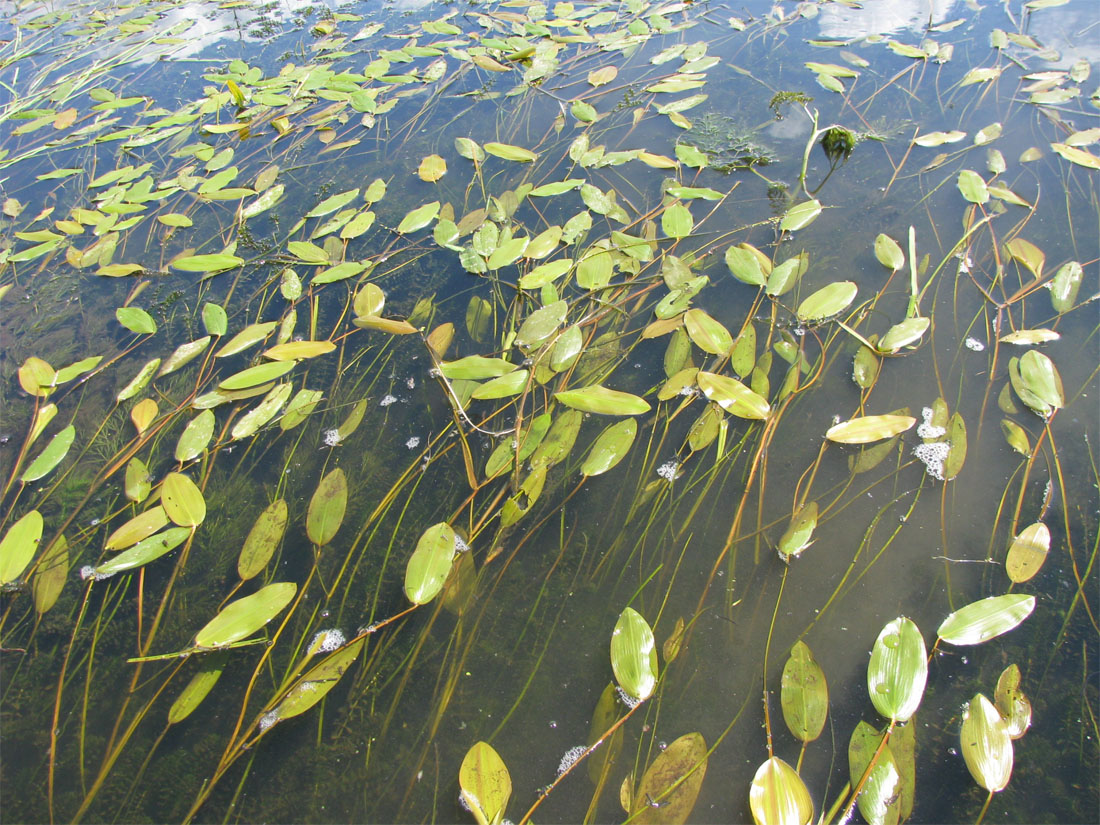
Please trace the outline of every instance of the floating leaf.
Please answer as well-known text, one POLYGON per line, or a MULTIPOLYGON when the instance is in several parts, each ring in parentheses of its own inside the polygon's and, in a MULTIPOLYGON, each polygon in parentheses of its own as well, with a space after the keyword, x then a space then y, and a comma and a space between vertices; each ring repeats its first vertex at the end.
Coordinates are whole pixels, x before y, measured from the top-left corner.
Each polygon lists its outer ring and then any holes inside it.
POLYGON ((859 288, 854 282, 848 281, 832 282, 813 293, 800 303, 796 313, 799 319, 804 322, 811 322, 823 320, 839 313, 846 309, 856 297, 859 288))
POLYGON ((559 300, 537 310, 525 319, 516 335, 514 343, 519 347, 530 350, 536 348, 553 335, 564 321, 568 308, 567 302, 559 300))
POLYGON ((1013 541, 1009 549, 1005 563, 1008 576, 1015 583, 1027 582, 1039 572, 1049 552, 1051 539, 1049 528, 1041 522, 1036 522, 1023 530, 1013 541))
POLYGON ((311 542, 318 546, 323 546, 331 541, 341 526, 345 513, 347 501, 347 486, 346 477, 342 469, 336 468, 323 477, 311 499, 307 513, 306 524, 307 534, 311 542))
POLYGON ((1004 669, 996 685, 994 702, 998 712, 1004 721, 1010 738, 1017 739, 1023 736, 1031 724, 1032 710, 1030 701, 1020 689, 1021 674, 1019 668, 1015 663, 1004 669))
POLYGON ((287 244, 289 252, 299 260, 310 264, 323 265, 331 262, 329 255, 323 248, 309 242, 303 241, 292 241, 287 244))
POLYGON ((1035 596, 1016 593, 1010 593, 999 596, 989 597, 967 605, 952 613, 942 622, 937 632, 943 641, 956 645, 973 645, 983 643, 1012 630, 1024 621, 1033 611, 1035 604, 1035 596))
POLYGON ((132 518, 114 531, 107 539, 104 546, 108 550, 117 550, 126 548, 142 540, 155 533, 168 524, 168 517, 164 507, 157 505, 132 518))
POLYGON ((760 420, 766 419, 772 410, 766 399, 739 381, 730 377, 708 372, 700 371, 696 377, 699 388, 707 399, 714 402, 730 413, 741 418, 760 420))
POLYGON ((808 268, 809 259, 805 252, 784 261, 773 268, 767 279, 765 293, 770 296, 777 297, 784 295, 794 287, 808 268))
POLYGON ((358 638, 332 652, 295 681, 283 696, 276 707, 267 714, 261 724, 265 730, 271 725, 294 717, 306 712, 322 700, 336 685, 345 672, 351 667, 366 642, 366 638, 358 638))
POLYGON ((898 722, 905 722, 916 712, 922 698, 927 678, 927 655, 924 641, 918 628, 912 621, 900 616, 883 627, 873 647, 867 673, 868 693, 877 711, 885 717, 898 722))
POLYGON ((980 692, 971 699, 965 712, 960 734, 961 748, 966 765, 972 776, 979 785, 990 792, 998 792, 1006 787, 1010 779, 1013 766, 1013 746, 1006 725, 994 705, 980 692))
POLYGON ((297 591, 297 585, 292 582, 271 583, 250 595, 232 602, 223 609, 195 635, 194 646, 200 648, 216 648, 225 646, 244 639, 264 626, 288 605, 297 591))
POLYGON ((879 341, 876 348, 879 353, 892 354, 919 340, 930 326, 931 319, 926 317, 913 317, 891 327, 879 341))
POLYGON ((955 130, 950 132, 946 132, 938 131, 924 134, 914 138, 913 143, 922 147, 933 147, 940 146, 945 144, 958 142, 966 137, 966 132, 955 130))
POLYGON ((192 460, 202 454, 206 449, 213 434, 215 423, 215 417, 213 412, 209 410, 204 410, 189 422, 176 445, 174 454, 177 461, 184 463, 192 460))
POLYGON ((69 565, 68 543, 64 535, 59 535, 46 550, 36 566, 32 588, 36 612, 41 615, 50 610, 56 603, 67 581, 69 565))
POLYGON ((792 648, 781 677, 781 703, 785 721, 792 734, 804 744, 819 738, 826 720, 828 709, 828 690, 824 672, 814 658, 808 645, 799 640, 792 648))
POLYGON ((248 325, 227 342, 215 353, 215 357, 227 357, 238 353, 254 345, 265 338, 278 326, 278 322, 267 322, 248 325))
POLYGON ((459 780, 461 797, 473 814, 479 825, 501 825, 512 790, 511 780, 506 766, 495 750, 485 742, 479 741, 472 746, 462 761, 459 773, 459 780))
POLYGON ((187 527, 173 527, 146 537, 118 555, 94 568, 95 575, 100 577, 109 576, 143 566, 166 554, 184 542, 193 532, 187 527))
POLYGON ((858 798, 858 807, 865 820, 871 825, 892 825, 898 822, 898 806, 900 794, 900 777, 891 748, 887 745, 878 750, 882 735, 870 724, 860 721, 853 732, 848 748, 850 784, 852 788, 857 786, 877 753, 878 757, 865 782, 858 798))
POLYGON ((818 516, 818 506, 816 502, 810 502, 801 508, 794 514, 788 527, 780 539, 778 547, 779 554, 786 560, 798 556, 813 543, 812 537, 817 524, 818 516))
POLYGON ((1000 337, 999 342, 1006 343, 1022 346, 1027 346, 1050 342, 1060 339, 1061 335, 1053 330, 1043 328, 1041 329, 1034 329, 1018 330, 1000 337))
POLYGON ((425 182, 436 182, 446 174, 447 170, 446 161, 440 156, 436 154, 432 154, 423 158, 417 170, 418 177, 425 182))
POLYGON ((537 154, 526 149, 517 146, 495 142, 485 143, 483 148, 488 153, 507 160, 518 162, 532 162, 538 158, 537 154))
POLYGON ((617 77, 618 69, 614 66, 605 66, 590 72, 587 77, 587 82, 594 87, 598 87, 611 82, 617 77))
POLYGON ((334 351, 337 345, 330 341, 293 341, 274 346, 263 352, 264 356, 275 361, 292 361, 316 357, 334 351))
POLYGON ((733 345, 733 337, 724 326, 701 309, 693 308, 684 313, 683 319, 685 328, 692 341, 702 350, 715 355, 724 356, 729 353, 733 345))
POLYGON ((0 586, 9 584, 20 577, 32 560, 41 540, 44 523, 41 514, 36 510, 31 510, 10 527, 0 542, 0 586))
POLYGON ((1051 282, 1051 300, 1054 310, 1060 314, 1067 312, 1073 306, 1076 301, 1078 291, 1083 279, 1083 269, 1080 263, 1074 261, 1070 261, 1060 267, 1051 282))
POLYGON ((631 822, 658 825, 682 825, 689 817, 694 806, 706 773, 707 763, 707 746, 701 733, 688 733, 676 739, 660 752, 643 776, 634 795, 634 810, 631 822))
POLYGON ((442 589, 450 572, 456 548, 456 538, 454 530, 447 524, 442 522, 431 526, 422 534, 413 553, 406 566, 404 591, 408 599, 416 605, 429 603, 442 589))
POLYGON ((219 389, 226 391, 242 390, 276 380, 294 368, 295 362, 291 361, 272 361, 248 368, 229 377, 219 383, 219 389))
POLYGON ((1049 357, 1035 350, 1030 350, 1019 359, 1019 374, 1022 386, 1042 403, 1054 409, 1059 409, 1064 406, 1064 396, 1060 375, 1049 357))
POLYGON ((144 434, 150 425, 156 418, 159 412, 158 406, 154 400, 149 397, 138 402, 131 410, 130 416, 139 434, 144 434))
POLYGON ((285 188, 284 184, 278 184, 266 190, 256 199, 242 209, 241 214, 242 219, 246 220, 262 213, 270 209, 280 201, 283 195, 285 188))
POLYGON ((857 444, 868 443, 892 437, 908 430, 916 424, 916 418, 904 415, 889 414, 858 417, 832 426, 826 433, 826 439, 838 443, 857 444))
POLYGON ((606 472, 618 464, 630 449, 637 434, 637 419, 629 418, 611 425, 604 429, 594 442, 581 468, 582 475, 595 476, 606 472))
POLYGON ((188 272, 215 273, 240 266, 244 263, 243 259, 231 254, 221 253, 217 254, 196 255, 177 258, 170 262, 170 266, 176 269, 188 272))
POLYGON ((487 400, 504 398, 520 394, 526 389, 529 378, 529 370, 522 369, 490 380, 473 390, 470 397, 479 400, 487 400))
POLYGON ((436 218, 440 210, 440 201, 434 201, 416 208, 407 213, 398 226, 397 231, 403 234, 414 232, 427 226, 436 218))
POLYGON ((1045 254, 1032 243, 1023 238, 1017 237, 1005 243, 1005 253, 1025 266, 1036 278, 1040 278, 1045 260, 1045 254))
POLYGON ((1100 170, 1100 158, 1085 149, 1063 143, 1053 142, 1050 147, 1063 158, 1073 163, 1089 169, 1100 170))
POLYGON ((242 580, 251 579, 263 571, 283 537, 288 517, 288 508, 285 499, 277 499, 261 512, 254 523, 243 545, 237 564, 238 574, 242 580))
POLYGON ((180 473, 174 472, 167 475, 161 485, 161 503, 172 522, 182 527, 196 527, 202 523, 206 514, 206 504, 201 491, 189 477, 180 473))
POLYGON ((135 502, 145 501, 151 490, 151 482, 147 466, 139 459, 135 457, 127 463, 124 481, 124 490, 127 498, 135 502))
POLYGON ((805 202, 800 203, 789 209, 780 222, 780 230, 793 232, 802 229, 814 221, 822 211, 822 205, 815 198, 805 202))
POLYGON ((158 378, 180 369, 204 351, 205 351, 212 337, 208 335, 201 338, 179 345, 168 358, 164 361, 156 375, 158 378))
POLYGON ((753 247, 746 244, 728 247, 725 253, 725 261, 733 276, 743 282, 755 286, 763 286, 766 281, 766 272, 764 265, 766 264, 770 272, 770 262, 753 247))
POLYGON ((439 369, 445 378, 452 379, 482 380, 488 378, 494 378, 517 370, 517 365, 500 358, 490 358, 482 356, 468 356, 451 362, 442 362, 439 369))
POLYGON ((691 233, 694 223, 690 210, 682 203, 673 203, 667 207, 662 216, 662 230, 667 237, 678 239, 688 237, 691 233))
POLYGON ((48 444, 27 468, 21 476, 21 481, 25 484, 42 478, 51 472, 66 456, 75 438, 75 428, 72 424, 54 435, 48 444))
POLYGON ((643 701, 651 696, 656 686, 658 667, 656 646, 652 631, 646 621, 637 611, 627 607, 621 613, 613 631, 611 641, 611 660, 615 678, 620 688, 629 696, 643 701))
POLYGON ((880 233, 876 238, 874 244, 874 250, 877 260, 886 267, 894 271, 898 271, 904 266, 905 258, 903 251, 897 242, 887 235, 880 233))
POLYGON ((210 335, 222 336, 226 334, 228 320, 226 312, 221 306, 211 303, 206 303, 203 307, 202 312, 202 316, 205 329, 210 335))
POLYGON ((628 393, 607 388, 600 385, 593 385, 579 389, 554 392, 554 397, 560 402, 572 408, 591 413, 609 415, 638 415, 646 413, 651 409, 650 404, 638 396, 628 393))
POLYGON ((356 188, 342 192, 327 198, 304 215, 305 218, 309 218, 323 216, 335 212, 345 206, 358 197, 360 189, 356 188))
POLYGON ((168 712, 168 724, 177 724, 187 718, 201 703, 213 688, 221 676, 226 662, 227 654, 219 651, 204 658, 200 669, 192 678, 188 684, 175 699, 168 712))
POLYGON ((808 789, 796 771, 782 759, 773 756, 763 763, 756 772, 751 784, 749 796, 750 809, 756 825, 808 825, 813 820, 814 806, 808 789))
POLYGON ((984 179, 973 170, 965 169, 959 173, 957 184, 959 190, 965 199, 971 203, 982 204, 988 202, 990 195, 984 179))
POLYGON ((153 318, 144 310, 137 307, 122 307, 117 309, 115 315, 120 324, 130 331, 136 334, 155 334, 157 330, 157 325, 153 318))

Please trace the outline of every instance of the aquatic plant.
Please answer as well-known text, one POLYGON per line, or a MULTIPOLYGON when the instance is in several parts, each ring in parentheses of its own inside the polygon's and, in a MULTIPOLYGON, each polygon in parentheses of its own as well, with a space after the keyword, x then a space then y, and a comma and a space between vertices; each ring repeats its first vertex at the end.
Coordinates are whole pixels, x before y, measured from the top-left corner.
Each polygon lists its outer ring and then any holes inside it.
POLYGON ((1061 65, 1027 24, 1057 13, 1049 0, 1009 9, 980 50, 960 26, 988 12, 922 25, 921 36, 826 35, 836 3, 777 4, 743 20, 688 2, 438 4, 407 15, 354 6, 280 20, 278 8, 151 1, 133 6, 19 4, 0 61, 18 69, 0 112, 0 303, 6 350, 0 560, 3 736, 28 756, 5 769, 5 812, 15 820, 407 820, 684 822, 690 817, 771 822, 933 819, 1083 817, 1095 808, 1097 661, 1095 461, 1097 160, 1087 60, 1061 65), (1077 744, 1058 776, 1013 750, 1034 716, 1052 725, 1024 742, 1077 744), (257 41, 228 59, 203 44, 202 32, 227 27, 257 41), (916 777, 935 777, 944 792, 921 795, 916 777), (976 64, 957 66, 956 41, 976 64))

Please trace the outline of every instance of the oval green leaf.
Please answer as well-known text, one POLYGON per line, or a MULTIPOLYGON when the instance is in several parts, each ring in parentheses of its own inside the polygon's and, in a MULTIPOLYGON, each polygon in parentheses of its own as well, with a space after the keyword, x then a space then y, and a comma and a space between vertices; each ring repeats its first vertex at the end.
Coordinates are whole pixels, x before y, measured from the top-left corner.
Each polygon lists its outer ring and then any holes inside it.
POLYGON ((227 653, 215 653, 204 658, 201 670, 194 675, 188 684, 175 700, 169 709, 168 716, 168 724, 176 724, 184 720, 199 706, 215 685, 220 677, 225 666, 227 653))
POLYGON ((97 577, 111 576, 121 572, 141 567, 171 551, 184 542, 192 533, 189 527, 173 527, 145 538, 126 550, 95 568, 94 572, 97 577))
POLYGON ((742 418, 758 420, 766 419, 771 411, 767 400, 739 381, 730 377, 703 371, 699 371, 696 376, 696 382, 706 398, 716 403, 729 413, 742 418))
POLYGON ((300 677, 287 691, 277 706, 264 716, 260 724, 262 730, 267 730, 271 725, 299 715, 306 712, 323 699, 352 665, 366 642, 366 638, 359 638, 337 649, 300 677))
POLYGON ((812 223, 822 211, 822 204, 815 199, 798 204, 788 210, 780 222, 780 229, 784 231, 797 231, 812 223))
POLYGON ((182 527, 196 527, 202 523, 206 514, 206 505, 202 493, 190 478, 183 474, 174 472, 167 475, 162 483, 161 492, 161 503, 172 522, 182 527))
POLYGON ((202 454, 206 450, 213 433, 215 422, 215 414, 208 409, 200 412, 195 418, 190 421, 177 442, 174 453, 176 460, 181 463, 188 462, 202 454))
POLYGON ((285 499, 277 499, 261 512, 254 523, 245 541, 238 559, 237 566, 238 574, 242 580, 251 579, 263 571, 283 537, 288 517, 288 507, 285 499))
POLYGON ((828 709, 828 689, 824 672, 814 658, 808 645, 799 640, 792 648, 781 677, 781 703, 784 719, 792 734, 804 744, 819 738, 826 720, 828 709))
POLYGON ((473 814, 479 825, 498 825, 502 822, 512 789, 510 775, 504 762, 493 748, 482 740, 472 746, 461 763, 459 774, 460 793, 467 806, 473 814))
POLYGON ((439 366, 443 376, 452 380, 456 379, 479 380, 498 377, 517 370, 517 365, 500 358, 493 358, 475 355, 466 357, 450 362, 442 362, 439 366))
POLYGON ((629 418, 611 425, 604 429, 594 442, 581 468, 582 474, 586 476, 596 476, 608 471, 617 465, 627 453, 632 445, 637 433, 637 419, 629 418))
POLYGON ((1036 575, 1046 560, 1050 547, 1051 538, 1049 529, 1040 521, 1025 528, 1014 540, 1009 548, 1005 564, 1008 576, 1015 583, 1026 582, 1036 575))
POLYGON ((1010 593, 999 596, 989 597, 967 605, 952 613, 942 622, 937 632, 941 640, 956 645, 969 645, 980 644, 1012 630, 1025 620, 1033 611, 1035 604, 1035 596, 1016 593, 1010 593))
POLYGON ((172 268, 188 272, 214 273, 240 266, 244 263, 243 259, 231 254, 220 253, 216 254, 195 255, 178 258, 169 263, 172 268))
POLYGON ((5 585, 17 579, 31 562, 41 540, 44 522, 39 510, 31 510, 10 527, 0 543, 0 585, 5 585))
POLYGON ((157 330, 157 325, 154 319, 144 310, 137 307, 123 307, 116 309, 116 318, 123 327, 136 334, 154 334, 157 330))
POLYGON ((347 486, 346 477, 342 469, 336 468, 330 472, 321 480, 310 501, 306 521, 307 534, 311 542, 318 546, 323 546, 331 541, 342 524, 347 504, 347 486))
POLYGON ((421 605, 430 602, 442 589, 450 572, 456 548, 456 536, 450 525, 441 522, 429 527, 422 535, 406 567, 404 590, 407 597, 413 604, 421 605))
POLYGON ((75 427, 71 424, 55 434, 45 448, 26 469, 21 477, 21 481, 25 484, 42 478, 51 472, 66 456, 75 438, 75 427))
POLYGON ((295 366, 295 361, 272 361, 245 369, 225 379, 219 383, 219 389, 226 391, 242 390, 276 380, 291 370, 295 366))
POLYGON ((857 417, 830 427, 826 434, 828 440, 839 443, 854 444, 864 444, 892 437, 908 430, 916 424, 916 419, 911 416, 892 414, 857 417))
POLYGON ((880 633, 873 647, 867 673, 868 692, 872 702, 878 712, 885 717, 898 722, 907 721, 917 709, 922 698, 927 678, 927 657, 925 643, 917 626, 910 619, 899 617, 886 625, 880 633))
POLYGON ((416 208, 407 213, 398 226, 397 231, 402 234, 413 232, 423 228, 430 224, 438 216, 441 206, 439 201, 434 201, 416 208))
POLYGON ((639 415, 648 412, 651 408, 648 402, 636 395, 607 388, 600 385, 594 385, 584 388, 557 392, 553 395, 558 401, 572 408, 591 413, 609 415, 639 415))
POLYGON ((814 806, 808 789, 796 771, 782 759, 773 756, 761 765, 756 772, 751 784, 749 796, 750 809, 756 825, 809 825, 813 818, 814 806))
POLYGON ((979 785, 990 792, 998 792, 1006 787, 1010 779, 1013 766, 1013 745, 1005 723, 994 705, 980 692, 972 698, 967 707, 960 733, 961 748, 966 765, 972 776, 979 785))
POLYGON ((839 313, 846 309, 855 298, 859 289, 853 281, 842 281, 829 284, 813 293, 801 302, 796 312, 799 319, 804 322, 813 322, 823 320, 839 313))
POLYGON ((267 585, 254 593, 230 603, 196 634, 194 644, 197 648, 213 648, 222 647, 245 638, 264 626, 288 605, 296 593, 297 585, 292 582, 282 582, 267 585))
POLYGON ((697 732, 683 735, 675 740, 659 753, 642 778, 634 795, 634 809, 631 821, 643 825, 681 825, 686 822, 694 806, 706 773, 707 763, 707 747, 703 736, 697 732))
POLYGON ((636 611, 628 607, 621 612, 612 634, 610 650, 611 661, 616 681, 621 689, 629 696, 640 701, 647 699, 653 694, 657 682, 658 664, 656 646, 652 631, 645 619, 636 611))

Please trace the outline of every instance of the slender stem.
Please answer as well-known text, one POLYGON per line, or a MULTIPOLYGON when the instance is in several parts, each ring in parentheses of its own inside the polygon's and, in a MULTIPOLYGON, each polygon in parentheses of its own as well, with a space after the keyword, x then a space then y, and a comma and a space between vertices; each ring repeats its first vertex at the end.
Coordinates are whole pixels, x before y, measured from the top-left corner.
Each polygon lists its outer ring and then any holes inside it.
POLYGON ((994 795, 994 791, 989 791, 987 797, 975 822, 975 825, 980 825, 990 805, 992 799, 994 795))

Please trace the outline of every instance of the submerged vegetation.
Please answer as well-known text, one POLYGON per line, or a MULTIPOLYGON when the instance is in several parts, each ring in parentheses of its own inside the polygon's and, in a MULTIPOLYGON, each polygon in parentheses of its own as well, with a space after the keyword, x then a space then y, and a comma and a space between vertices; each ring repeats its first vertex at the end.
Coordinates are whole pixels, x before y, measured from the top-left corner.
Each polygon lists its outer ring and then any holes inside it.
POLYGON ((7 99, 0 108, 0 404, 1 720, 5 817, 14 821, 749 821, 761 823, 948 821, 1088 821, 1098 801, 1097 454, 1098 91, 1089 59, 1066 56, 1031 24, 1087 5, 1055 0, 955 6, 883 34, 849 2, 750 4, 744 12, 677 0, 314 5, 154 1, 18 4, 0 32, 7 99))

